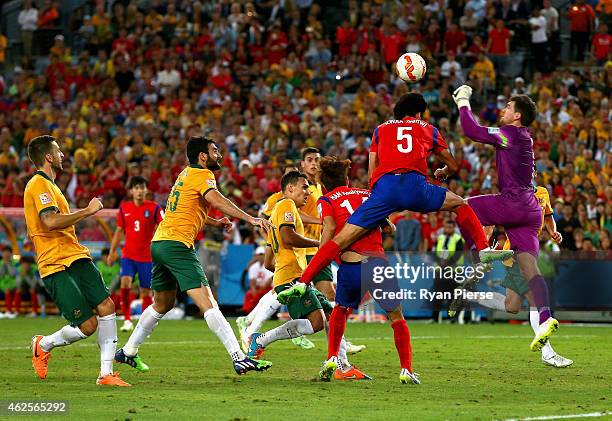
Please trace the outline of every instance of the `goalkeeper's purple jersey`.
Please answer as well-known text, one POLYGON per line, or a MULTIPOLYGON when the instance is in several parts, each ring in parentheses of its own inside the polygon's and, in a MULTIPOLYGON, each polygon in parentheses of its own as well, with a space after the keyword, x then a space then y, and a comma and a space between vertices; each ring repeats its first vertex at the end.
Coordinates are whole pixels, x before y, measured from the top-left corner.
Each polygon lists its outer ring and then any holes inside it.
POLYGON ((460 112, 461 125, 466 136, 478 142, 493 145, 496 149, 496 163, 500 192, 503 194, 518 195, 522 193, 533 195, 532 181, 534 166, 533 142, 528 128, 505 125, 500 128, 482 127, 475 121, 472 113, 468 107, 461 107, 460 112))

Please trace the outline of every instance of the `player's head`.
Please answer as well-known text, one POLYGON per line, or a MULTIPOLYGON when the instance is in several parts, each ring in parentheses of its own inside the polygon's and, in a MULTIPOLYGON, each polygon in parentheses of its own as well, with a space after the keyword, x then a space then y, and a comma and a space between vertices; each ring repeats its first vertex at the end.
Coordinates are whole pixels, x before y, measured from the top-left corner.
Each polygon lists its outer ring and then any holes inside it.
POLYGON ((348 175, 350 167, 351 161, 347 159, 342 160, 335 156, 329 156, 321 158, 320 163, 321 172, 320 175, 320 180, 322 184, 328 192, 338 187, 344 186, 348 186, 349 182, 348 175))
POLYGON ((305 174, 298 171, 290 171, 281 178, 281 189, 285 197, 291 199, 295 202, 297 207, 303 206, 306 202, 307 198, 310 193, 308 189, 308 180, 305 174))
POLYGON ((148 191, 147 187, 148 183, 147 179, 143 176, 137 175, 138 176, 131 177, 128 184, 128 189, 134 201, 140 202, 144 200, 148 191))
POLYGON ((416 92, 412 92, 403 95, 397 102, 394 107, 394 118, 397 120, 401 120, 407 117, 413 117, 420 118, 427 108, 427 102, 421 94, 416 92))
POLYGON ((285 166, 283 171, 283 175, 289 173, 287 172, 295 171, 299 171, 298 167, 292 164, 290 165, 285 166))
POLYGON ((190 165, 199 165, 212 171, 220 170, 222 156, 214 140, 207 137, 206 136, 191 136, 187 143, 187 157, 190 165))
POLYGON ((41 169, 47 165, 55 172, 58 172, 63 169, 62 162, 64 156, 59 147, 58 143, 54 137, 47 135, 43 135, 33 138, 28 145, 28 157, 37 168, 41 169))
POLYGON ((503 125, 515 125, 525 127, 531 126, 537 115, 537 107, 533 100, 528 95, 516 95, 511 97, 506 106, 500 113, 499 122, 503 125))
POLYGON ((307 175, 309 179, 313 180, 317 178, 319 171, 319 162, 321 157, 320 152, 317 148, 312 147, 308 147, 302 150, 302 159, 300 163, 301 171, 307 175))

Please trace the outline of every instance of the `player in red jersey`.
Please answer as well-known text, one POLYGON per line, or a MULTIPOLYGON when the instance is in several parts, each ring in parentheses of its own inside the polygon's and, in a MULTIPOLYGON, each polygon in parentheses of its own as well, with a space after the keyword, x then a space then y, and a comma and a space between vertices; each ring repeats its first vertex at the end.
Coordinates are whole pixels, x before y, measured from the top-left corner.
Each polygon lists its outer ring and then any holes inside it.
POLYGON ((143 312, 152 302, 151 281, 152 259, 150 251, 150 245, 157 226, 163 218, 161 208, 157 203, 145 199, 147 192, 147 180, 141 176, 135 176, 130 179, 128 186, 128 191, 133 200, 121 202, 117 216, 117 227, 113 237, 107 262, 110 266, 117 258, 117 248, 120 244, 122 235, 125 234, 125 243, 122 251, 120 279, 121 284, 120 297, 122 311, 125 318, 121 331, 129 331, 133 328, 130 311, 130 294, 133 277, 138 274, 139 285, 143 312))
MULTIPOLYGON (((503 260, 512 256, 512 251, 493 250, 489 247, 481 224, 474 212, 464 199, 442 187, 427 182, 427 162, 431 152, 446 165, 436 170, 434 174, 437 179, 444 180, 459 168, 438 130, 439 129, 420 119, 428 104, 420 93, 409 93, 402 96, 394 107, 394 119, 381 124, 374 130, 369 157, 369 167, 370 185, 372 189, 371 198, 357 209, 337 235, 321 247, 306 269, 300 281, 310 283, 314 277, 340 253, 369 230, 380 225, 383 220, 393 212, 408 210, 424 213, 439 211, 453 211, 457 213, 457 221, 463 232, 470 236, 479 253, 480 260, 485 263, 495 260, 503 260)), ((295 295, 300 295, 304 288, 298 284, 278 295, 279 301, 283 302, 295 295)))
MULTIPOLYGON (((364 277, 370 279, 367 274, 370 269, 376 267, 386 267, 387 263, 383 249, 381 228, 376 227, 351 245, 341 253, 336 294, 336 305, 333 310, 329 321, 328 348, 328 358, 323 363, 319 376, 322 381, 330 381, 332 373, 336 379, 342 379, 342 372, 338 368, 338 353, 348 317, 353 309, 357 308, 367 287, 364 277)), ((328 193, 321 197, 318 202, 323 228, 321 240, 322 245, 333 238, 344 226, 349 218, 370 196, 370 191, 349 187, 348 177, 350 165, 350 160, 340 160, 334 156, 321 158, 320 165, 321 170, 320 179, 328 193)), ((387 311, 394 333, 395 342, 401 365, 400 382, 420 384, 419 376, 412 370, 412 352, 409 329, 404 318, 399 300, 385 300, 379 303, 387 311)), ((394 278, 377 285, 380 289, 388 292, 397 290, 397 282, 394 278)), ((384 225, 386 230, 393 231, 393 225, 387 220, 384 225)))

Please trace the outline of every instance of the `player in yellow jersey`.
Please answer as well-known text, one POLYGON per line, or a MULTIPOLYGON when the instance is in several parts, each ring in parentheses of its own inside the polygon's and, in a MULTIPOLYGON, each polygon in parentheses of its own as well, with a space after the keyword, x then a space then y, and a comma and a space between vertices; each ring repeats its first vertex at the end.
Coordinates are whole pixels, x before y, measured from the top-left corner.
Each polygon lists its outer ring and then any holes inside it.
MULTIPOLYGON (((519 267, 511 258, 502 262, 506 268, 506 274, 500 285, 506 288, 506 295, 493 291, 493 298, 473 300, 474 302, 491 309, 516 314, 520 311, 525 297, 530 305, 530 323, 537 336, 539 325, 539 313, 536 308, 529 286, 521 272, 519 267)), ((543 212, 543 223, 539 233, 544 227, 552 240, 558 244, 562 242, 562 235, 557 231, 548 191, 545 187, 538 186, 534 188, 534 193, 543 212)), ((554 351, 548 340, 541 348, 542 360, 544 364, 560 368, 570 366, 574 361, 561 356, 554 351)), ((505 239, 502 249, 507 250, 511 248, 510 240, 505 239)), ((459 299, 450 304, 452 309, 461 303, 459 299)), ((485 231, 492 232, 492 226, 485 231)), ((454 315, 453 310, 449 314, 454 315)))
POLYGON ((74 225, 102 209, 102 204, 98 198, 91 199, 87 208, 71 213, 67 200, 54 181, 59 171, 63 169, 62 161, 64 156, 55 138, 45 135, 32 139, 28 146, 28 156, 38 170, 26 185, 24 196, 24 212, 29 236, 34 243, 39 271, 46 289, 62 314, 70 323, 51 335, 36 335, 32 340, 32 364, 39 378, 46 379, 52 349, 71 344, 91 336, 97 329, 101 360, 100 372, 96 383, 100 385, 121 386, 131 386, 113 372, 113 358, 116 349, 117 333, 115 307, 99 271, 93 263, 88 249, 80 244, 76 236, 74 225))
POLYGON ((151 287, 154 292, 154 303, 143 312, 136 327, 124 347, 116 353, 115 360, 129 365, 140 371, 148 371, 148 367, 143 363, 138 354, 138 348, 152 332, 160 319, 174 307, 177 289, 186 292, 202 312, 209 328, 214 332, 225 347, 232 360, 236 373, 243 374, 252 370, 261 371, 269 368, 271 363, 246 357, 241 349, 229 324, 219 309, 201 265, 197 259, 194 246, 196 235, 207 225, 228 227, 231 223, 229 219, 215 220, 208 217, 209 209, 213 207, 225 214, 245 221, 266 231, 271 227, 268 221, 248 215, 218 191, 213 171, 219 170, 222 157, 215 142, 211 139, 201 136, 192 136, 187 143, 187 157, 190 164, 179 175, 169 195, 164 218, 158 227, 151 243, 151 252, 153 263, 151 287))
MULTIPOLYGON (((275 205, 270 218, 272 229, 268 234, 268 242, 264 264, 270 270, 274 270, 273 285, 276 293, 292 287, 302 274, 306 266, 306 249, 319 246, 319 241, 305 237, 305 230, 298 208, 304 206, 310 194, 309 184, 306 175, 296 171, 291 171, 284 175, 281 181, 281 186, 284 198, 275 205)), ((250 337, 248 355, 256 357, 262 356, 266 346, 278 340, 294 338, 303 335, 309 335, 324 329, 327 323, 327 317, 334 308, 320 291, 308 286, 302 295, 289 300, 287 307, 292 320, 276 328, 263 333, 254 332, 250 337)), ((350 366, 346 357, 346 343, 343 338, 341 344, 341 358, 350 366)))

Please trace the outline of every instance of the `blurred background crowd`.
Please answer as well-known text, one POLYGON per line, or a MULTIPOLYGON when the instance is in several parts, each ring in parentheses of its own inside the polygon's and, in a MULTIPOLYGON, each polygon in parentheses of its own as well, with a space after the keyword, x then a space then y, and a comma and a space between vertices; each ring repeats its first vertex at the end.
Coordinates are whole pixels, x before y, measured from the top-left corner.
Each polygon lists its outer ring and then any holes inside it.
MULTIPOLYGON (((3 12, 0 59, 0 207, 22 207, 24 186, 34 170, 25 153, 28 140, 47 132, 57 137, 67 158, 57 182, 74 207, 84 207, 92 196, 102 197, 106 208, 116 208, 126 194, 126 180, 137 174, 147 177, 152 199, 163 205, 178 172, 185 166, 184 144, 189 135, 203 133, 216 139, 224 157, 218 180, 219 188, 242 208, 256 215, 268 196, 277 191, 284 166, 300 160, 303 147, 318 147, 323 155, 336 155, 352 159, 351 182, 356 186, 367 187, 367 156, 373 128, 390 117, 394 100, 410 90, 419 90, 430 104, 425 119, 438 126, 461 167, 449 183, 449 188, 463 197, 498 192, 493 149, 466 140, 457 124, 457 112, 450 93, 463 82, 474 86, 473 108, 484 124, 493 125, 511 94, 526 93, 537 102, 539 115, 533 129, 538 184, 548 187, 565 250, 609 250, 612 230, 612 154, 609 98, 612 75, 609 28, 612 3, 606 0, 544 1, 535 0, 319 1, 308 0, 204 1, 179 0, 55 1, 10 1, 12 15, 3 12), (393 62, 405 51, 420 53, 429 64, 423 82, 409 86, 393 75, 393 62)), ((444 224, 442 215, 421 216, 407 212, 395 216, 398 233, 384 242, 388 250, 431 250, 444 224)), ((93 220, 80 227, 81 240, 106 241, 104 233, 93 220)), ((258 242, 250 228, 240 224, 230 241, 245 243, 258 242)), ((212 231, 206 235, 219 241, 223 234, 212 231)))

